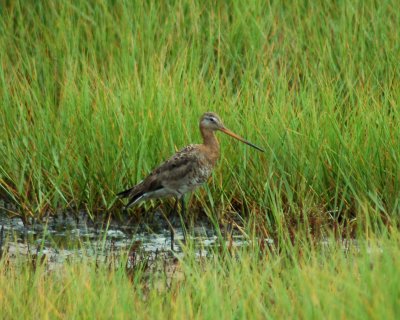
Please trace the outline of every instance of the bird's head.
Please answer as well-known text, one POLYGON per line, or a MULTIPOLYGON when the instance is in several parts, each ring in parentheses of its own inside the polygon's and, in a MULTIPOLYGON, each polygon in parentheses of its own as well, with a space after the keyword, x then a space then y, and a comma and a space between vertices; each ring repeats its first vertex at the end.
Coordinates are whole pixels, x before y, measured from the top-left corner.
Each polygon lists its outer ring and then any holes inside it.
POLYGON ((207 112, 202 115, 202 116, 200 120, 200 128, 213 131, 217 131, 217 130, 221 131, 230 136, 258 150, 264 152, 264 150, 244 139, 225 127, 222 121, 219 116, 215 113, 211 112, 207 112))
POLYGON ((207 112, 202 115, 200 122, 200 127, 204 128, 205 129, 211 130, 213 131, 220 130, 225 127, 224 126, 221 120, 217 114, 212 112, 207 112))

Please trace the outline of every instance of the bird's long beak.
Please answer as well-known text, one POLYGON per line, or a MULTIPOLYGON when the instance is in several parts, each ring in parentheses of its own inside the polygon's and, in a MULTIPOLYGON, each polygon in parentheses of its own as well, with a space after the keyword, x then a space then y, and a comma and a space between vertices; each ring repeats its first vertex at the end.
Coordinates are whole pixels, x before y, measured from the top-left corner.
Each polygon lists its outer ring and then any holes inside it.
POLYGON ((219 129, 219 130, 232 137, 254 148, 262 152, 266 152, 264 150, 248 141, 237 135, 228 129, 224 127, 222 128, 219 129))

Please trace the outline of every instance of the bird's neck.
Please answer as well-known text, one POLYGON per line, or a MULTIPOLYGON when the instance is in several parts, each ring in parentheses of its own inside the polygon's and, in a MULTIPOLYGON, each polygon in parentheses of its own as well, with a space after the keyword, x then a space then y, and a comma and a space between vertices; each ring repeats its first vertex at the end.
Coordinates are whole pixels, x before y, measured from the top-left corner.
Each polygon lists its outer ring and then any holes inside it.
POLYGON ((203 144, 208 148, 217 153, 219 152, 219 144, 217 139, 215 135, 213 130, 211 130, 200 127, 201 134, 203 139, 203 144))

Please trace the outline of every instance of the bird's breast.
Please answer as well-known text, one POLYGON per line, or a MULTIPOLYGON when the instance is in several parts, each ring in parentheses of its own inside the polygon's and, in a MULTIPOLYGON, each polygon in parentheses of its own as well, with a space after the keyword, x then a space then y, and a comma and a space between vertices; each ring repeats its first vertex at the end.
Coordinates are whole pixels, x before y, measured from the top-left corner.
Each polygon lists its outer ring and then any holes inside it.
POLYGON ((187 182, 188 183, 184 184, 185 192, 190 191, 198 186, 202 185, 203 184, 207 181, 211 174, 214 166, 214 163, 211 161, 206 157, 200 154, 197 158, 196 165, 193 166, 193 170, 190 171, 187 177, 187 182))
POLYGON ((198 167, 196 174, 194 175, 194 179, 195 183, 203 183, 207 181, 210 176, 212 172, 213 166, 210 164, 206 163, 198 167))
POLYGON ((180 184, 179 189, 179 193, 184 194, 192 191, 206 182, 210 176, 212 172, 212 166, 211 166, 207 164, 203 164, 205 165, 200 165, 187 176, 185 180, 186 180, 185 183, 180 184))

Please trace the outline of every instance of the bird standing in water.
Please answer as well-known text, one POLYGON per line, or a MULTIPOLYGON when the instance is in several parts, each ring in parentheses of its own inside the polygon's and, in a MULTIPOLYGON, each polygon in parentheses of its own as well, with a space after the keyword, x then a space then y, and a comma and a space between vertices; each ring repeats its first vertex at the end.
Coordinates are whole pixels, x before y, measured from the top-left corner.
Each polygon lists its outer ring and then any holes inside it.
MULTIPOLYGON (((177 204, 181 199, 182 217, 185 213, 185 208, 184 195, 205 183, 208 179, 220 155, 220 149, 218 141, 215 135, 215 131, 221 131, 234 138, 263 152, 265 151, 237 135, 225 127, 218 115, 212 112, 208 112, 203 114, 200 120, 200 130, 203 140, 203 144, 192 144, 179 151, 169 159, 155 169, 142 181, 133 187, 119 193, 118 196, 124 198, 130 198, 126 208, 131 207, 140 202, 149 199, 168 197, 176 197, 174 211, 177 211, 177 204)), ((173 251, 174 231, 171 225, 171 248, 173 251)))

